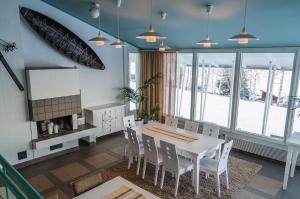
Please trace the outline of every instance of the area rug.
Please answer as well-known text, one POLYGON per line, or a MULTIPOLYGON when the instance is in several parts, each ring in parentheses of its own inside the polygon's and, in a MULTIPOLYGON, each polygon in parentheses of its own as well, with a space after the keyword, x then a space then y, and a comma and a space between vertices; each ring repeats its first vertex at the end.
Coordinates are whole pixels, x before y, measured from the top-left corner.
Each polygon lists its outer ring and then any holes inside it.
MULTIPOLYGON (((171 199, 175 198, 173 195, 175 184, 175 179, 167 172, 165 177, 164 186, 162 190, 159 188, 161 169, 159 173, 158 185, 154 186, 153 182, 154 174, 154 167, 149 164, 148 163, 146 172, 145 179, 141 179, 141 171, 140 176, 136 176, 136 161, 132 166, 130 170, 127 169, 127 161, 124 161, 104 171, 103 174, 104 179, 108 180, 113 178, 117 176, 120 176, 130 181, 140 187, 156 195, 161 198, 166 199, 171 199)), ((230 182, 229 189, 226 189, 225 178, 224 176, 221 176, 221 198, 228 199, 232 198, 235 193, 240 190, 250 181, 251 177, 258 173, 258 172, 262 167, 261 165, 243 160, 235 157, 230 156, 229 161, 229 178, 230 182)), ((191 172, 181 176, 180 179, 177 198, 182 199, 190 199, 194 198, 197 199, 203 198, 208 199, 217 199, 216 186, 215 180, 213 176, 211 176, 207 179, 205 179, 205 175, 202 172, 200 175, 200 193, 196 195, 192 186, 191 181, 191 172)), ((142 169, 142 163, 141 166, 142 169)))

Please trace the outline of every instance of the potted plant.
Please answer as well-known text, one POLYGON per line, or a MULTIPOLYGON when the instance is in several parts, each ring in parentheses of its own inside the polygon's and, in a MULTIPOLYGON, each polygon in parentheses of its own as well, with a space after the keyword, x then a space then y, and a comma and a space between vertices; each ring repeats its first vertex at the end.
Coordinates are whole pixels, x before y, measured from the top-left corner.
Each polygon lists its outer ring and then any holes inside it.
POLYGON ((159 75, 155 75, 155 76, 145 80, 141 86, 136 89, 136 90, 129 87, 123 87, 121 90, 122 93, 126 101, 129 102, 129 101, 135 104, 136 108, 136 117, 137 115, 136 121, 137 125, 145 123, 144 122, 144 118, 149 119, 150 114, 152 119, 153 115, 154 114, 159 110, 159 108, 158 106, 151 108, 149 113, 143 114, 141 112, 141 105, 147 100, 147 96, 145 95, 146 91, 147 87, 148 88, 156 82, 160 77, 159 75))

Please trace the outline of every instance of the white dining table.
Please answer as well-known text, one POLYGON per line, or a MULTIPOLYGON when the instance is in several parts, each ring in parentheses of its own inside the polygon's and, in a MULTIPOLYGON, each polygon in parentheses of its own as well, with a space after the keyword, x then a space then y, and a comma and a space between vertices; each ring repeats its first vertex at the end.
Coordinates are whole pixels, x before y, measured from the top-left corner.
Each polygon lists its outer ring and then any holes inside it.
POLYGON ((200 159, 202 159, 209 150, 216 148, 217 150, 217 157, 220 157, 221 148, 225 140, 219 139, 212 137, 188 131, 183 129, 171 127, 157 122, 152 122, 147 124, 139 126, 133 128, 136 132, 140 140, 143 133, 152 136, 155 140, 158 146, 160 140, 168 142, 174 144, 176 147, 177 153, 180 155, 190 159, 193 161, 194 175, 192 180, 196 195, 199 193, 199 187, 200 159), (177 135, 182 135, 188 139, 193 140, 188 142, 176 138, 177 135), (162 132, 167 132, 166 134, 162 132))
POLYGON ((74 198, 75 199, 100 199, 104 198, 122 186, 126 186, 126 187, 130 188, 136 192, 142 194, 147 198, 152 199, 160 199, 160 198, 145 190, 141 188, 129 181, 119 176, 108 181, 103 184, 96 187, 74 198))

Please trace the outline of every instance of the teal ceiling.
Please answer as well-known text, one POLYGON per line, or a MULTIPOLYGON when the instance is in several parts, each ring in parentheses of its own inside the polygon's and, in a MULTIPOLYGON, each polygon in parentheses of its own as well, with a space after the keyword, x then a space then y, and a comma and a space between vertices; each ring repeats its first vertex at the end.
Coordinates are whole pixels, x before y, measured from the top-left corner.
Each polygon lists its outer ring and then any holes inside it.
MULTIPOLYGON (((239 45, 232 41, 226 40, 230 37, 240 32, 242 26, 244 10, 244 0, 153 0, 153 24, 158 32, 168 37, 165 43, 173 48, 202 48, 194 43, 203 39, 206 33, 205 25, 206 21, 205 5, 209 3, 214 5, 214 9, 211 17, 210 26, 210 37, 220 44, 215 48, 255 47, 275 47, 300 46, 300 0, 249 0, 248 5, 247 28, 248 32, 257 36, 260 40, 254 41, 247 45, 239 45), (161 10, 167 11, 167 20, 161 20, 159 14, 161 10)), ((150 0, 122 0, 122 4, 120 10, 120 35, 121 39, 139 48, 156 48, 158 44, 150 44, 135 38, 137 35, 146 31, 150 23, 150 0)), ((98 23, 98 19, 93 19, 89 16, 90 0, 42 0, 47 3, 96 27, 98 23)), ((101 18, 102 30, 112 35, 117 36, 117 31, 116 23, 117 19, 117 13, 116 0, 101 0, 101 18)))

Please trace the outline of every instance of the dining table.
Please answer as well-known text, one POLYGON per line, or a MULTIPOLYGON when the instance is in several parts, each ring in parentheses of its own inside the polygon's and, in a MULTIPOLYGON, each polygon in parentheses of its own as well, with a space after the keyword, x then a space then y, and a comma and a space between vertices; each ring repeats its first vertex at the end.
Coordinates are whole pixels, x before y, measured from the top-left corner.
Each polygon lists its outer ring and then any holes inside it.
POLYGON ((158 147, 160 146, 160 140, 168 142, 174 144, 176 147, 177 154, 192 160, 193 164, 193 174, 192 180, 195 192, 197 195, 199 192, 199 181, 200 165, 200 161, 207 153, 209 151, 216 149, 216 158, 220 158, 222 144, 226 141, 225 140, 209 136, 204 135, 179 128, 168 126, 164 124, 157 122, 149 122, 149 123, 137 126, 131 129, 135 130, 137 135, 140 140, 142 139, 142 134, 146 134, 153 137, 158 147))
POLYGON ((90 190, 74 198, 75 199, 110 199, 117 198, 122 199, 120 198, 133 199, 160 199, 160 198, 149 192, 143 189, 129 181, 119 176, 116 177, 90 190))

